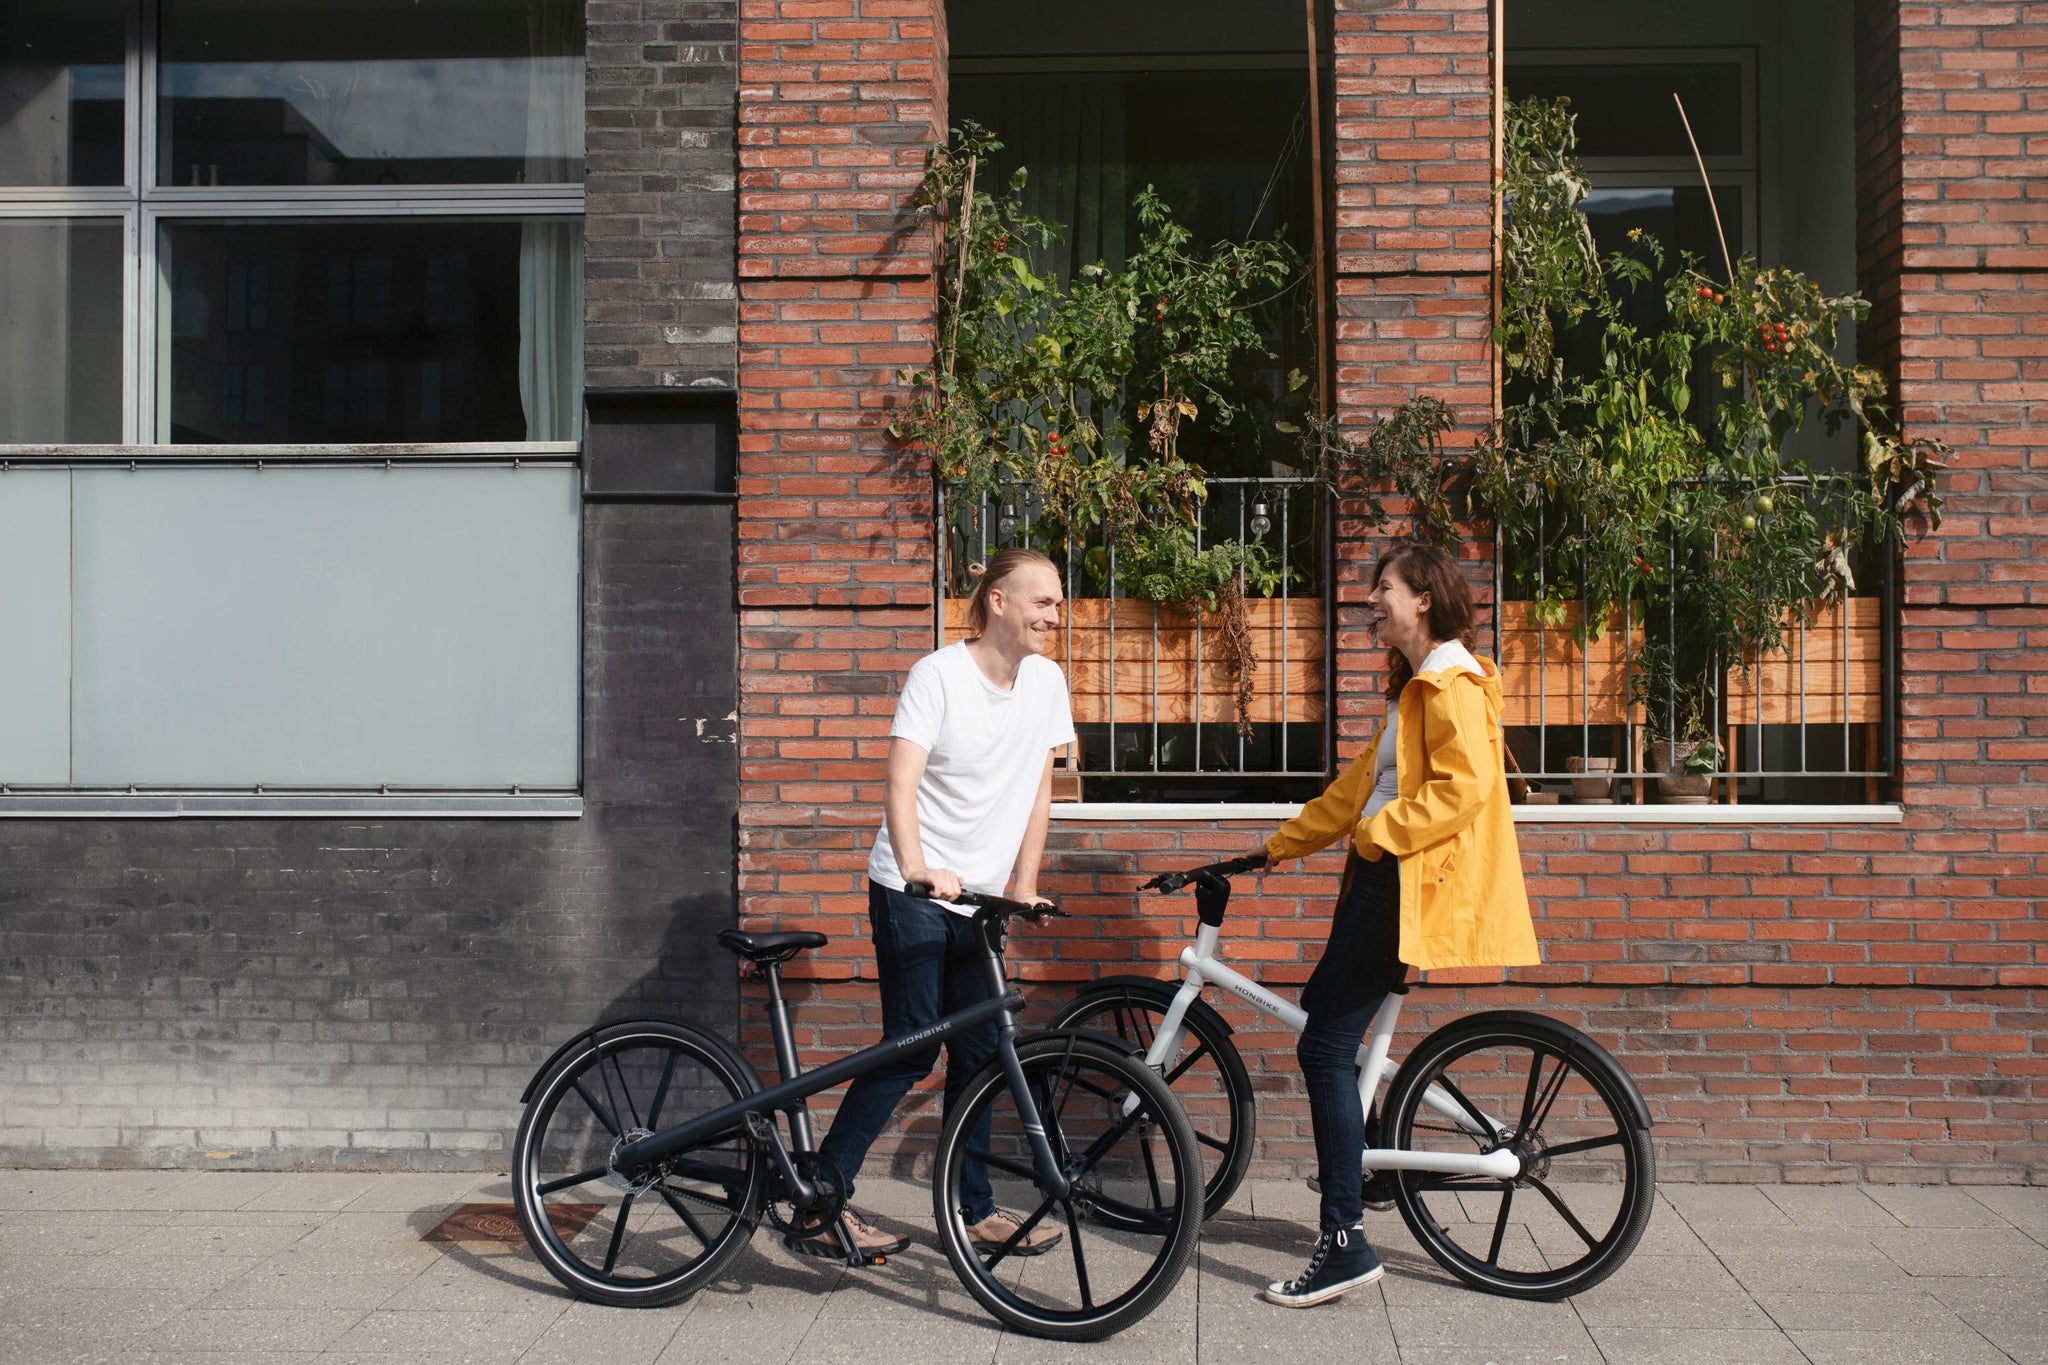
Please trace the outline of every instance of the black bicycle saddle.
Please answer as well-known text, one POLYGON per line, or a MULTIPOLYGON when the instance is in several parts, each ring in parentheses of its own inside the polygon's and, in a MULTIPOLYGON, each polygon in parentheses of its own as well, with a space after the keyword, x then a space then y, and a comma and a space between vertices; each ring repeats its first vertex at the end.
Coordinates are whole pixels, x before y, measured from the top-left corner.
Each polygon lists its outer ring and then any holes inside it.
POLYGON ((752 934, 735 929, 727 929, 718 933, 716 940, 721 946, 750 961, 757 963, 785 960, 803 950, 824 947, 828 941, 827 935, 813 931, 792 931, 752 934))

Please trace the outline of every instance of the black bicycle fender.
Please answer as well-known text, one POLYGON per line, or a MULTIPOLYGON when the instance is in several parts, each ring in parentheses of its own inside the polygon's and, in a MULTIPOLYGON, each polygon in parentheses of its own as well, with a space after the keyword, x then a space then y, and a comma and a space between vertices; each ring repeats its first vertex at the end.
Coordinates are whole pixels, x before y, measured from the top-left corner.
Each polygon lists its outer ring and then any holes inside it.
POLYGON ((542 1080, 549 1075, 564 1058, 586 1044, 595 1035, 617 1028, 645 1024, 658 1024, 682 1028, 701 1041, 716 1045, 729 1059, 743 1063, 739 1071, 742 1076, 753 1075, 752 1067, 736 1052, 728 1041, 708 1032, 699 1026, 677 1017, 662 1015, 639 1015, 603 1021, 593 1025, 567 1039, 537 1068, 521 1093, 519 1101, 522 1105, 529 1103, 542 1080))
POLYGON ((1465 1026, 1476 1026, 1487 1020, 1511 1019, 1519 1022, 1541 1024, 1564 1034, 1573 1050, 1593 1057, 1611 1067, 1626 1083, 1625 1093, 1634 1127, 1646 1132, 1654 1126, 1652 1117, 1630 1073, 1600 1044, 1579 1030, 1552 1017, 1528 1011, 1488 1011, 1454 1020, 1437 1032, 1452 1033, 1465 1026))
POLYGON ((1142 1048, 1135 1041, 1085 1028, 1054 1028, 1021 1035, 1017 1040, 1018 1045, 1048 1040, 1071 1039, 1093 1043, 1125 1056, 1142 1056, 1142 1048))
MULTIPOLYGON (((1169 1005, 1180 988, 1180 983, 1147 977, 1121 975, 1102 978, 1092 983, 1067 1006, 1063 1006, 1058 1017, 1063 1017, 1067 1011, 1097 993, 1110 988, 1131 988, 1141 990, 1159 1001, 1163 1007, 1169 1005)), ((1235 1030, 1212 1006, 1198 996, 1190 1005, 1188 1014, 1200 1016, 1203 1021, 1228 1036, 1235 1030)))

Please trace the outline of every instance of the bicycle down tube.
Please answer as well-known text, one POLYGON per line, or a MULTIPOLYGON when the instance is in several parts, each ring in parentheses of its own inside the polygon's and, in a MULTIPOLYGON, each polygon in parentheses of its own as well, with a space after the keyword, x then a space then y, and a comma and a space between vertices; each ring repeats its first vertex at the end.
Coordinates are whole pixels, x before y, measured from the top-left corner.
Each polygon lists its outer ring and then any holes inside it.
MULTIPOLYGON (((1183 949, 1179 960, 1186 974, 1146 1054, 1146 1063, 1166 1075, 1180 1052, 1186 1014, 1206 984, 1213 983, 1278 1019, 1297 1035, 1306 1027, 1307 1013, 1232 969, 1216 956, 1221 936, 1220 925, 1201 924, 1195 945, 1183 949)), ((1519 1175, 1520 1158, 1507 1149, 1471 1155, 1371 1148, 1366 1154, 1366 1164, 1375 1170, 1414 1170, 1505 1179, 1519 1175)), ((1371 1031, 1358 1053, 1360 1104, 1368 1112, 1384 1075, 1401 1006, 1401 993, 1391 993, 1375 1015, 1371 1031)), ((1510 1132, 1507 1126, 1462 1104, 1433 1083, 1425 1092, 1423 1103, 1465 1129, 1498 1141, 1510 1132), (1490 1131, 1479 1129, 1478 1120, 1483 1119, 1490 1131)))

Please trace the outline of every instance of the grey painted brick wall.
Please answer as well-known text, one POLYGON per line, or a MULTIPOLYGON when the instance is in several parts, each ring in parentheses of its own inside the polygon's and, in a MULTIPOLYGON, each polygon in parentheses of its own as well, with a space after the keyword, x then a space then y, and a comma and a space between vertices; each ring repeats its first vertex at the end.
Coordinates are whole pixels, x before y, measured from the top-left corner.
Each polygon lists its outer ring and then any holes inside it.
POLYGON ((733 387, 737 332, 734 258, 737 0, 595 0, 587 6, 586 357, 592 387, 733 387))
MULTIPOLYGON (((735 964, 710 938, 734 922, 736 638, 733 511, 720 506, 591 504, 584 509, 584 814, 579 820, 0 821, 0 1164, 501 1167, 529 1072, 563 1037, 601 1017, 659 1009, 730 1031, 738 1009, 735 964)), ((589 5, 589 158, 586 379, 590 387, 731 386, 735 370, 733 200, 736 3, 606 0, 589 5)))

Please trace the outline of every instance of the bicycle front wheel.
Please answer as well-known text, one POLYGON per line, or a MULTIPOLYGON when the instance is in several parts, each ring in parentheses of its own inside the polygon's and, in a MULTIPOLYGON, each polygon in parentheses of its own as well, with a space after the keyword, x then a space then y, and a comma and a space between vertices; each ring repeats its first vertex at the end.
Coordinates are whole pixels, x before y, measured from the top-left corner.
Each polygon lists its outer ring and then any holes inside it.
MULTIPOLYGON (((1246 1068, 1221 1019, 1199 1007, 1185 1013, 1180 1053, 1166 1065, 1165 1077, 1187 1115, 1198 1143, 1203 1147, 1205 1216, 1216 1217, 1239 1187, 1251 1159, 1256 1119, 1255 1100, 1246 1068)), ((1054 1020, 1054 1028, 1085 1028, 1118 1035, 1148 1053, 1179 989, 1168 983, 1120 982, 1089 990, 1061 1010, 1054 1020)))
POLYGON ((537 1259, 579 1297, 614 1306, 655 1307, 678 1301, 708 1282, 744 1247, 758 1220, 766 1167, 752 1141, 736 1132, 670 1158, 651 1176, 632 1181, 613 1170, 613 1157, 626 1142, 724 1106, 760 1090, 753 1069, 723 1041, 677 1021, 642 1019, 605 1026, 559 1061, 537 1084, 515 1141, 514 1196, 519 1222, 537 1259))
POLYGON ((1629 1077, 1600 1046, 1576 1030, 1538 1015, 1505 1011, 1469 1016, 1434 1032, 1405 1060, 1389 1091, 1384 1119, 1392 1148, 1467 1155, 1507 1148, 1518 1155, 1523 1169, 1515 1179, 1415 1171, 1391 1172, 1402 1217, 1428 1253, 1455 1276, 1476 1288, 1511 1297, 1552 1301, 1586 1290, 1612 1274, 1630 1256, 1646 1229, 1654 1201, 1654 1154, 1641 1101, 1629 1077))
POLYGON ((1015 1095, 999 1058, 990 1060, 970 1081, 944 1126, 934 1173, 934 1210, 942 1247, 968 1291, 1005 1325, 1033 1335, 1070 1341, 1098 1340, 1141 1320, 1172 1291, 1192 1254, 1203 1214, 1201 1148, 1166 1082, 1142 1061, 1099 1043, 1069 1036, 1029 1039, 1016 1046, 1022 1072, 1053 1153, 1072 1188, 1058 1199, 1041 1193, 1015 1095), (1017 1255, 1018 1240, 994 1247, 974 1245, 968 1231, 969 1177, 973 1163, 985 1167, 996 1205, 1014 1211, 1028 1232, 1047 1225, 1062 1234, 1059 1243, 1027 1260, 1017 1255))

